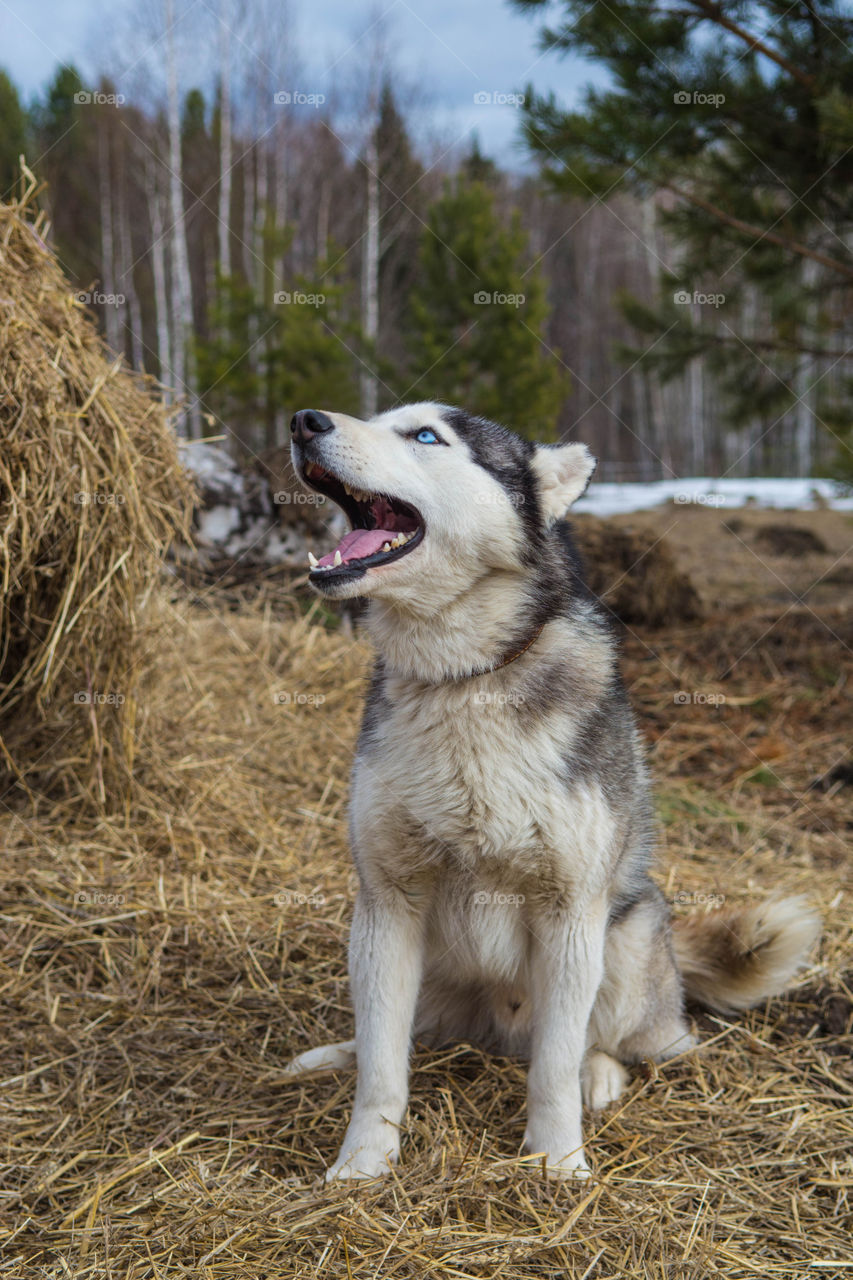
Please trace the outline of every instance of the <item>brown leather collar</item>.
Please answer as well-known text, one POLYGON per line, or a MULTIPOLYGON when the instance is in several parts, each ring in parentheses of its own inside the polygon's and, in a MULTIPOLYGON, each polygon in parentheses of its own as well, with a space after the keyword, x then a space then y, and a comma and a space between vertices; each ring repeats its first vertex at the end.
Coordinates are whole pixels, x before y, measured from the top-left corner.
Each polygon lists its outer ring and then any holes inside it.
POLYGON ((479 668, 463 675, 451 678, 453 682, 476 678, 499 670, 515 661, 531 648, 541 634, 547 624, 543 622, 532 634, 528 640, 520 647, 508 653, 498 662, 491 666, 479 668))

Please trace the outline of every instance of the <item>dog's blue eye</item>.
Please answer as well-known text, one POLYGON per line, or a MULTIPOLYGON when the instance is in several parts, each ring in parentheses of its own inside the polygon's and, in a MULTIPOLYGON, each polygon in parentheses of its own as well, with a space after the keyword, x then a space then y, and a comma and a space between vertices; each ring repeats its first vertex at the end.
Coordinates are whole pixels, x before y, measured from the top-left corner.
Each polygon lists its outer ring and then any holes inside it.
POLYGON ((435 444, 439 443, 438 437, 436 435, 431 429, 423 429, 417 433, 416 438, 417 442, 423 444, 435 444))

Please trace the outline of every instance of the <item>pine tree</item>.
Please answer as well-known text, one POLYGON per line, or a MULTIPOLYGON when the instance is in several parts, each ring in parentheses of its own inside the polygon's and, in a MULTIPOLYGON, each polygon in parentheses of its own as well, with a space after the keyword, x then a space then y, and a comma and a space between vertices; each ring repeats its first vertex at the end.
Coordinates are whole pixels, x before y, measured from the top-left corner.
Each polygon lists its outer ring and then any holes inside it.
POLYGON ((321 296, 310 283, 299 279, 291 290, 277 294, 270 305, 259 298, 253 285, 237 275, 218 276, 208 326, 210 336, 196 338, 195 349, 202 405, 215 419, 213 434, 220 434, 224 424, 255 453, 276 443, 271 427, 283 409, 287 419, 299 408, 308 405, 328 406, 344 412, 358 413, 356 374, 350 354, 338 335, 346 331, 343 289, 326 283, 321 296))
POLYGON ((426 213, 420 188, 424 170, 414 152, 403 115, 399 109, 392 86, 386 81, 380 95, 376 139, 379 183, 379 326, 377 351, 370 354, 380 378, 380 403, 389 400, 387 386, 394 382, 406 361, 405 338, 410 294, 416 277, 418 249, 422 227, 418 213, 426 213))
POLYGON ((411 296, 411 385, 400 392, 408 400, 414 395, 451 403, 499 421, 533 438, 546 439, 555 435, 557 414, 567 391, 567 379, 556 355, 546 349, 541 338, 548 310, 541 276, 528 269, 525 238, 517 215, 504 227, 496 214, 493 194, 486 185, 461 178, 447 183, 442 197, 432 206, 420 248, 417 280, 411 296))
POLYGON ((0 200, 9 200, 15 195, 20 174, 19 156, 26 151, 26 117, 21 105, 17 90, 6 72, 0 68, 0 200))
POLYGON ((84 289, 100 276, 98 185, 93 179, 98 165, 97 119, 101 107, 95 103, 74 66, 65 66, 58 69, 47 90, 45 100, 34 105, 31 116, 35 145, 37 176, 47 178, 48 186, 43 201, 49 211, 52 227, 51 234, 65 271, 84 289))
MULTIPOLYGON (((748 5, 711 0, 680 0, 677 5, 636 0, 610 0, 606 6, 563 0, 559 23, 542 32, 546 49, 579 52, 610 70, 612 88, 588 91, 582 109, 566 113, 551 96, 527 95, 526 135, 557 188, 603 199, 625 188, 645 196, 658 192, 659 215, 680 248, 680 261, 661 281, 661 300, 655 308, 625 299, 628 318, 655 339, 649 361, 666 377, 682 370, 689 360, 703 355, 720 378, 728 399, 723 409, 736 423, 759 422, 769 432, 787 415, 781 439, 806 470, 816 421, 840 435, 850 424, 850 327, 853 267, 853 18, 836 0, 769 0, 748 5)), ((543 0, 514 0, 518 8, 535 12, 543 0)))

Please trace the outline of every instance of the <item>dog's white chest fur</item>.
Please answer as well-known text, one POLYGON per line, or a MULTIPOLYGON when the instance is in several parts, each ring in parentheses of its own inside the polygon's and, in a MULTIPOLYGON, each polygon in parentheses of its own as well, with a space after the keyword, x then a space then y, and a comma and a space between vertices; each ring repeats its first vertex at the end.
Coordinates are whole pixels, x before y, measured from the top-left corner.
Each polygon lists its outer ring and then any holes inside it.
POLYGON ((589 789, 572 790, 566 781, 565 750, 572 731, 564 716, 525 717, 523 705, 515 702, 510 685, 505 692, 484 690, 480 681, 426 688, 391 679, 386 689, 389 703, 383 707, 381 739, 356 764, 353 791, 353 825, 357 846, 384 847, 391 838, 397 866, 402 872, 410 859, 421 867, 426 858, 475 872, 479 882, 494 876, 506 890, 541 870, 546 859, 551 872, 572 875, 570 851, 584 841, 584 828, 611 821, 600 793, 591 796, 589 789))

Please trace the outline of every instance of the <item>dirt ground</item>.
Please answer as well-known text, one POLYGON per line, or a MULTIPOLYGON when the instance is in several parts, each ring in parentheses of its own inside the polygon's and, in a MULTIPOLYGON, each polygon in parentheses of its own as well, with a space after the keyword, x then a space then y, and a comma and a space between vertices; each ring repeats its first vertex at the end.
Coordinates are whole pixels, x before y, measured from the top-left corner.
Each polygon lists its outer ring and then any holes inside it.
POLYGON ((791 891, 810 895, 825 921, 820 949, 788 995, 731 1020, 694 1009, 703 1048, 660 1068, 643 1063, 621 1102, 585 1122, 595 1177, 585 1186, 552 1185, 518 1152, 524 1127, 524 1067, 465 1047, 414 1053, 411 1102, 401 1164, 389 1181, 351 1190, 323 1187, 319 1176, 340 1142, 354 1086, 350 1072, 290 1083, 281 1068, 293 1052, 352 1033, 344 954, 354 888, 346 851, 347 778, 369 656, 366 644, 272 599, 240 608, 209 590, 159 602, 167 626, 143 679, 139 803, 126 812, 93 819, 63 797, 28 807, 2 796, 0 887, 0 1134, 0 1276, 229 1279, 484 1277, 670 1278, 843 1276, 853 1267, 853 966, 851 962, 851 728, 853 517, 829 511, 797 513, 670 507, 614 519, 665 536, 707 610, 703 620, 656 630, 623 629, 624 673, 649 751, 662 830, 658 880, 679 913, 791 891), (809 530, 827 549, 785 555, 758 534, 768 525, 809 530))

